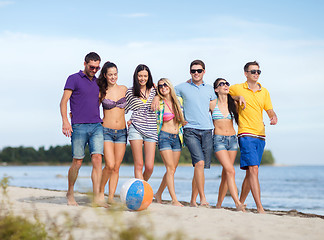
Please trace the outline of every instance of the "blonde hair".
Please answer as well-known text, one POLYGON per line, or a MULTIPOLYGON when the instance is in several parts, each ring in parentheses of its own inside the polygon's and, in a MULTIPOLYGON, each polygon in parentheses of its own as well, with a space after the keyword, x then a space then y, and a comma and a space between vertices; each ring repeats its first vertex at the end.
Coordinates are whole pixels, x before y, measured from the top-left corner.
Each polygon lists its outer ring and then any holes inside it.
MULTIPOLYGON (((170 93, 172 104, 173 107, 176 120, 183 125, 185 124, 185 121, 183 113, 181 109, 179 101, 177 97, 173 86, 169 79, 165 78, 161 78, 158 82, 158 86, 160 81, 164 81, 166 83, 170 90, 170 93)), ((158 95, 161 99, 165 99, 165 98, 161 93, 159 87, 158 88, 158 92, 157 90, 158 95)))

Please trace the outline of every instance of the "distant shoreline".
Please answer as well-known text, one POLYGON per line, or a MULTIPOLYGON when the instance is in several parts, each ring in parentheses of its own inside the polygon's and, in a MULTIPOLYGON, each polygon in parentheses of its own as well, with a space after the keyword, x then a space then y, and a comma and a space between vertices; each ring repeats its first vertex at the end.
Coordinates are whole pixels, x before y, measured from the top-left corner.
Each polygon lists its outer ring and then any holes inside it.
MULTIPOLYGON (((68 163, 61 164, 59 163, 55 163, 39 162, 24 164, 19 164, 11 163, 9 164, 5 162, 6 163, 0 163, 0 166, 70 166, 70 164, 68 163)), ((274 163, 276 164, 261 164, 261 166, 279 166, 277 167, 286 166, 290 166, 292 165, 278 164, 274 163)), ((178 166, 191 166, 192 168, 192 164, 190 163, 179 163, 178 166)), ((93 165, 89 162, 85 162, 81 164, 84 166, 91 166, 93 165)), ((122 163, 121 166, 133 166, 133 164, 122 163)), ((153 165, 158 166, 164 166, 164 164, 162 163, 156 163, 153 165)), ((212 163, 211 166, 221 166, 221 164, 217 163, 212 163)), ((239 164, 235 164, 234 166, 239 166, 239 164)), ((103 164, 104 166, 104 161, 103 164)))

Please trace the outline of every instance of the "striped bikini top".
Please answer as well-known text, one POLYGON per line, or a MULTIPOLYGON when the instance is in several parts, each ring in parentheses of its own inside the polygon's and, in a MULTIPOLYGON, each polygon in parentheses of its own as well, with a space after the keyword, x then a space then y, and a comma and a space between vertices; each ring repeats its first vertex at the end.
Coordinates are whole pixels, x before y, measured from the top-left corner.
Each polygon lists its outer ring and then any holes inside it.
POLYGON ((213 120, 226 119, 232 120, 232 115, 230 113, 226 116, 228 117, 224 117, 224 116, 221 112, 218 107, 218 98, 216 104, 216 105, 214 109, 212 114, 212 118, 213 120))

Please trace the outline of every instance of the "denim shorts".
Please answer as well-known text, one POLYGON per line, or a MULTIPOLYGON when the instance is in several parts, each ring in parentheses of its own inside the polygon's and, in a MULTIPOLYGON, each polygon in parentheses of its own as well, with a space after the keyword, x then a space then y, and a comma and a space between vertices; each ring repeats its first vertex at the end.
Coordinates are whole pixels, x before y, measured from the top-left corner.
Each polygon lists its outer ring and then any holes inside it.
POLYGON ((236 135, 228 136, 219 135, 215 135, 213 136, 214 152, 222 151, 221 150, 233 151, 237 151, 238 149, 238 142, 237 137, 236 135))
POLYGON ((161 151, 167 150, 171 150, 175 152, 177 151, 181 151, 181 144, 180 139, 178 134, 172 134, 164 131, 160 131, 158 138, 158 149, 161 151))
POLYGON ((127 143, 127 129, 121 129, 119 130, 107 128, 104 127, 103 129, 104 139, 105 142, 122 143, 127 143))
POLYGON ((128 136, 129 140, 142 140, 148 142, 156 142, 156 140, 152 138, 146 137, 146 136, 142 134, 138 131, 137 132, 136 128, 132 125, 131 124, 128 130, 128 136))
POLYGON ((265 145, 265 140, 257 138, 251 137, 245 136, 247 137, 239 137, 239 143, 241 155, 240 160, 240 168, 246 170, 248 169, 248 166, 255 166, 255 165, 259 166, 261 162, 262 157, 265 145))
POLYGON ((190 152, 192 160, 192 165, 195 166, 195 164, 202 160, 204 161, 204 167, 206 168, 210 168, 211 159, 211 155, 213 150, 213 146, 212 129, 208 130, 204 130, 189 128, 184 128, 184 141, 190 152))
POLYGON ((89 151, 91 155, 94 154, 99 154, 103 155, 103 144, 104 140, 103 135, 103 126, 99 123, 93 123, 87 124, 83 123, 85 124, 72 124, 72 128, 73 130, 71 138, 72 150, 72 157, 75 159, 83 159, 85 155, 85 149, 87 143, 89 146, 89 151))

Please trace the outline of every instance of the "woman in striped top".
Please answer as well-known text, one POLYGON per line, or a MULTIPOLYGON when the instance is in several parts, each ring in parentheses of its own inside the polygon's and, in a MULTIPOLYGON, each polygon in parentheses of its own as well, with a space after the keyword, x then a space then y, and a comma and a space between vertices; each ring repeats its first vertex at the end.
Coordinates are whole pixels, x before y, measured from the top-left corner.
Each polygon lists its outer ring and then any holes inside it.
POLYGON ((151 104, 153 99, 156 94, 156 89, 154 88, 152 76, 150 70, 146 65, 140 64, 135 70, 133 77, 133 87, 128 89, 126 93, 126 98, 127 104, 125 112, 132 111, 131 119, 127 122, 129 127, 128 131, 129 141, 131 146, 134 162, 134 172, 135 178, 143 179, 147 181, 153 173, 154 162, 156 143, 158 139, 157 134, 157 125, 155 112, 151 110, 151 104), (144 160, 142 147, 144 143, 145 165, 145 169, 143 173, 144 160))

